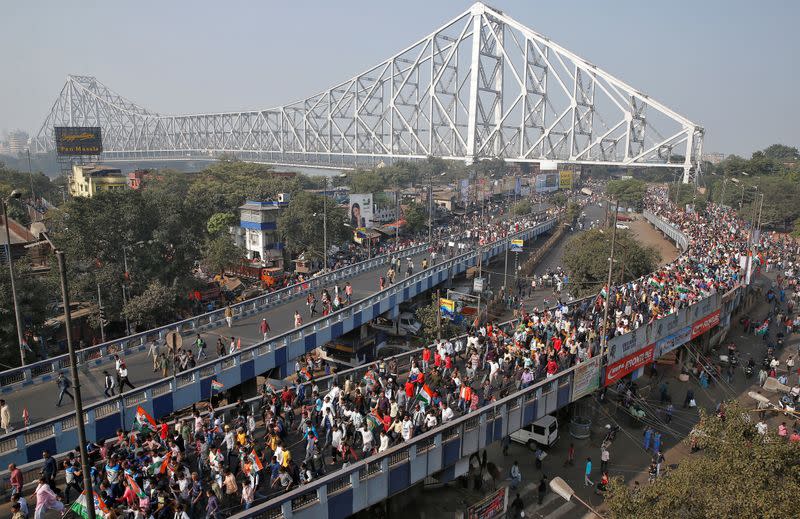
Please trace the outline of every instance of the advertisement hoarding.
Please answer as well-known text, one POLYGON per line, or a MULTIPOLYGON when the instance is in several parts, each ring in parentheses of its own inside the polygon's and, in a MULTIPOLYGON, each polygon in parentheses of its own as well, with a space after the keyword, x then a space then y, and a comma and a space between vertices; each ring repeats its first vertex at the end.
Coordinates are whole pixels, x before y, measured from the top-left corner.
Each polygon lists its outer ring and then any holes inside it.
POLYGON ((573 373, 573 383, 572 400, 573 402, 593 392, 599 388, 600 384, 601 356, 596 356, 588 360, 577 365, 573 373))
POLYGON ((639 368, 651 363, 654 361, 655 343, 644 348, 629 355, 614 363, 607 365, 604 385, 607 386, 617 381, 623 377, 639 368))
POLYGON ((55 127, 55 142, 57 154, 62 156, 79 155, 99 155, 103 151, 101 127, 55 127))
POLYGON ((506 510, 508 498, 508 487, 501 487, 477 503, 467 508, 466 515, 466 519, 490 519, 504 516, 506 510))
POLYGON ((371 193, 369 194, 351 194, 349 198, 349 219, 350 225, 353 229, 362 228, 371 228, 373 223, 373 197, 371 193))
POLYGON ((558 189, 572 189, 572 169, 565 169, 558 172, 558 189))
POLYGON ((624 335, 615 337, 608 341, 607 347, 608 355, 608 364, 614 363, 636 351, 644 345, 648 343, 648 339, 645 328, 641 327, 634 331, 624 335))
POLYGON ((510 247, 511 252, 522 252, 524 245, 524 240, 520 239, 512 239, 511 242, 511 249, 510 247))
POLYGON ((719 309, 695 322, 692 326, 691 335, 692 339, 704 333, 720 323, 720 311, 719 309))
POLYGON ((550 173, 541 173, 536 176, 536 192, 549 192, 554 191, 558 189, 559 177, 557 172, 552 172, 550 173))
POLYGON ((656 342, 656 357, 660 357, 690 341, 691 339, 692 326, 688 326, 656 342))

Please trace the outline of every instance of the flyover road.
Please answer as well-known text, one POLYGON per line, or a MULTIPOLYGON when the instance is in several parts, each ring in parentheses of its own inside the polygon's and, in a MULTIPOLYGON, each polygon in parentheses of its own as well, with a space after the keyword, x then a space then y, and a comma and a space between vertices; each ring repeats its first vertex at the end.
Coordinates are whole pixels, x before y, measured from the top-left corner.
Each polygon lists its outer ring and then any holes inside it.
MULTIPOLYGON (((215 346, 219 337, 227 347, 232 336, 241 341, 242 348, 263 340, 259 327, 262 318, 266 318, 271 328, 270 337, 293 329, 294 310, 299 311, 306 322, 310 317, 305 298, 300 297, 234 321, 232 327, 222 326, 199 333, 208 345, 206 351, 211 360, 217 357, 215 346)), ((17 429, 23 426, 22 415, 23 409, 27 409, 31 424, 72 411, 72 402, 66 395, 61 406, 57 407, 59 391, 54 379, 15 389, 2 395, 11 408, 13 428, 17 429)), ((79 368, 83 401, 85 405, 104 400, 104 369, 114 376, 115 365, 109 361, 98 365, 83 365, 79 368)), ((154 372, 152 359, 146 350, 132 351, 122 356, 127 366, 130 382, 135 386, 162 380, 162 372, 154 372)), ((367 297, 378 291, 380 275, 385 273, 387 264, 357 274, 348 280, 353 288, 353 302, 367 297)), ((412 256, 416 273, 421 267, 421 261, 429 254, 420 253, 412 256)), ((195 335, 183 335, 183 349, 191 348, 195 335)), ((405 276, 405 256, 401 255, 403 272, 398 275, 399 280, 405 276)), ((317 300, 321 299, 321 290, 316 293, 317 300)), ((341 290, 346 280, 339 280, 341 290)), ((333 295, 333 284, 327 288, 333 295)))
MULTIPOLYGON (((266 318, 271 329, 270 336, 274 336, 292 329, 294 324, 294 312, 299 310, 305 322, 311 319, 304 297, 300 297, 249 316, 234 321, 232 327, 223 326, 199 333, 207 343, 206 351, 210 359, 217 358, 216 347, 217 339, 221 337, 227 349, 232 336, 241 341, 242 348, 263 340, 260 330, 261 318, 266 318)), ((16 389, 2 396, 11 407, 12 423, 15 428, 22 427, 22 411, 27 408, 31 424, 72 411, 72 401, 66 395, 60 407, 56 407, 59 391, 54 380, 16 389)), ((84 405, 105 399, 103 370, 107 370, 114 377, 114 363, 104 363, 98 366, 83 366, 79 369, 82 394, 84 405)), ((131 383, 135 386, 161 380, 163 373, 154 371, 152 359, 145 350, 123 355, 131 383)), ((379 277, 386 272, 387 265, 383 265, 338 282, 343 293, 344 282, 349 281, 353 288, 353 301, 357 301, 378 291, 379 277)), ((193 345, 196 335, 183 335, 183 349, 193 349, 196 357, 198 351, 193 345)), ((422 260, 429 255, 420 253, 412 257, 416 273, 419 270, 422 260)), ((319 302, 321 296, 321 290, 315 294, 319 302)), ((321 312, 321 303, 317 303, 317 311, 321 312)), ((333 295, 333 284, 327 290, 333 295)), ((402 265, 404 271, 406 263, 404 259, 402 265)))

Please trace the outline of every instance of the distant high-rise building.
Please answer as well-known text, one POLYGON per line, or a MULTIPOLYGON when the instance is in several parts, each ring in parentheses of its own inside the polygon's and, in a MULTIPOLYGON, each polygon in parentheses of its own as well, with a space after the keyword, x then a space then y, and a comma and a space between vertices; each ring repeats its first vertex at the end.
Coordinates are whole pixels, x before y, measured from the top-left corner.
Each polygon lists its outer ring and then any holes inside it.
POLYGON ((15 155, 24 152, 28 147, 28 142, 29 136, 26 132, 17 130, 9 133, 8 142, 8 152, 13 155, 15 155))
POLYGON ((702 160, 709 162, 715 165, 719 163, 725 159, 725 154, 721 153, 714 152, 710 153, 706 153, 702 155, 702 160))

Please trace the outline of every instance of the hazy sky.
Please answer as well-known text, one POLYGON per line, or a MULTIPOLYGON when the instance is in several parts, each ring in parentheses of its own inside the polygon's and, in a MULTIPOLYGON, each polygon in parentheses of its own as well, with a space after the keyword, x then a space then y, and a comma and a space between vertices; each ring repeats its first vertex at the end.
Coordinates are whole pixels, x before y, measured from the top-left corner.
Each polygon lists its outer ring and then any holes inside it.
MULTIPOLYGON (((378 63, 467 9, 472 2, 435 0, 355 1, 177 1, 36 1, 4 3, 0 20, 0 131, 21 128, 35 134, 69 74, 92 75, 128 99, 157 112, 175 114, 267 108, 314 94, 378 63)), ((800 49, 800 0, 674 0, 670 2, 618 0, 495 1, 491 4, 706 128, 705 151, 746 154, 775 142, 800 146, 800 70, 798 56, 800 49)))

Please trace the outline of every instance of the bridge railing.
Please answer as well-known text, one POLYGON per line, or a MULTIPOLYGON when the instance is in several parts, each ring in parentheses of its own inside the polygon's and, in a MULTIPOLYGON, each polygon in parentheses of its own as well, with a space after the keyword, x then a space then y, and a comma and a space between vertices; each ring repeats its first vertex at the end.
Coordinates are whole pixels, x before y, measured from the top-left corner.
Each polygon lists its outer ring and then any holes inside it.
MULTIPOLYGON (((366 458, 233 516, 235 519, 256 518, 286 519, 323 517, 344 517, 372 505, 434 473, 444 470, 450 479, 466 473, 465 458, 533 421, 557 410, 603 386, 606 373, 612 361, 609 354, 602 354, 599 363, 581 363, 489 404, 380 453, 366 458), (335 512, 330 509, 335 499, 335 512), (580 388, 575 385, 580 379, 580 388)), ((613 339, 619 345, 630 344, 632 337, 641 349, 654 347, 654 359, 669 351, 693 338, 695 333, 705 329, 699 326, 721 310, 729 312, 741 301, 742 287, 737 287, 725 294, 714 293, 655 322, 613 339), (689 328, 692 332, 677 343, 675 330, 680 327, 689 328), (638 341, 638 333, 646 334, 643 342, 638 341)), ((682 244, 688 243, 687 237, 672 233, 682 244)))
MULTIPOLYGON (((337 281, 351 278, 362 272, 371 270, 386 263, 395 255, 413 256, 429 248, 428 242, 359 262, 281 289, 231 305, 234 321, 252 316, 254 314, 285 303, 309 292, 323 288, 337 281)), ((223 325, 225 308, 222 308, 165 325, 93 346, 85 348, 76 352, 79 365, 92 364, 97 365, 110 360, 110 356, 114 354, 124 355, 134 349, 140 351, 146 348, 149 340, 163 340, 168 332, 175 331, 182 333, 199 333, 223 325)), ((0 388, 17 387, 32 384, 38 377, 46 380, 59 371, 69 368, 69 359, 67 353, 21 367, 11 369, 0 372, 0 388)))
MULTIPOLYGON (((117 429, 128 427, 134 418, 136 406, 140 405, 157 418, 210 397, 210 380, 215 379, 227 387, 231 387, 275 367, 286 366, 287 362, 332 339, 332 327, 339 326, 339 334, 343 333, 345 321, 353 326, 354 315, 358 316, 360 325, 365 314, 369 321, 389 309, 387 304, 396 304, 441 282, 453 275, 477 264, 477 250, 471 250, 432 266, 327 316, 323 316, 298 328, 249 346, 233 354, 213 360, 176 375, 138 387, 130 392, 84 406, 86 433, 89 439, 114 437, 117 429)), ((10 433, 0 436, 0 467, 12 462, 21 465, 40 458, 42 450, 61 452, 75 447, 76 426, 74 413, 66 413, 10 433)), ((547 231, 555 225, 556 219, 550 219, 479 248, 484 261, 500 253, 514 238, 534 236, 547 231)))

